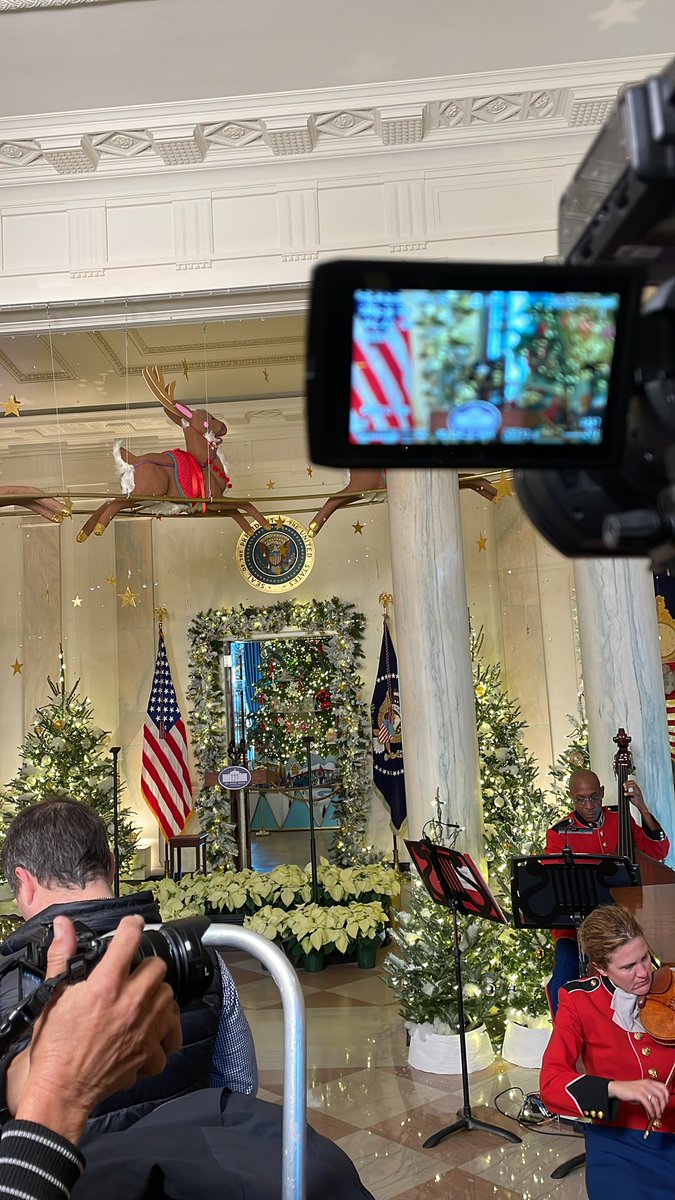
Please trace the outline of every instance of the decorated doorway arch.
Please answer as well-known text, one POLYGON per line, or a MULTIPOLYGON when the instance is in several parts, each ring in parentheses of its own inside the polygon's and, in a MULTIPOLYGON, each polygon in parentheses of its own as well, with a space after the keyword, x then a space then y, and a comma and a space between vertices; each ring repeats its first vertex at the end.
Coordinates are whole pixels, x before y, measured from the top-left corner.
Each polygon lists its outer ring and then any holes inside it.
MULTIPOLYGON (((190 682, 188 693, 192 744, 201 777, 221 769, 227 758, 228 734, 226 728, 221 662, 227 643, 280 636, 290 631, 321 640, 326 659, 326 695, 317 704, 330 704, 330 725, 324 720, 314 742, 319 754, 329 749, 335 757, 335 813, 338 823, 331 848, 332 857, 340 866, 368 862, 375 858, 365 839, 370 783, 370 726, 368 710, 359 696, 363 684, 359 674, 365 617, 352 606, 334 597, 329 600, 301 602, 285 600, 265 608, 253 606, 213 610, 198 614, 190 624, 190 682)), ((219 788, 204 786, 196 804, 202 830, 209 834, 209 857, 212 867, 231 866, 236 852, 231 826, 222 813, 222 794, 219 788)))

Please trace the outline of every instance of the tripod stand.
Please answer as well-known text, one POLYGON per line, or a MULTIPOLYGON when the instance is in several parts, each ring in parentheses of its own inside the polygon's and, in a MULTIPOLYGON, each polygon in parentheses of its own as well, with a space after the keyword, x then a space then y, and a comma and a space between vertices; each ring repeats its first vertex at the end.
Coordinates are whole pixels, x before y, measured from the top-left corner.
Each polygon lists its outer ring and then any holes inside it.
POLYGON ((470 1099, 463 991, 460 936, 458 914, 479 915, 508 924, 507 919, 487 887, 486 883, 470 857, 425 840, 418 842, 405 841, 411 857, 433 899, 452 910, 455 974, 458 1006, 460 1055, 463 1098, 463 1107, 458 1112, 456 1121, 432 1134, 423 1144, 424 1148, 432 1148, 446 1137, 462 1129, 493 1133, 513 1143, 519 1143, 523 1140, 512 1132, 474 1117, 471 1107, 470 1099))

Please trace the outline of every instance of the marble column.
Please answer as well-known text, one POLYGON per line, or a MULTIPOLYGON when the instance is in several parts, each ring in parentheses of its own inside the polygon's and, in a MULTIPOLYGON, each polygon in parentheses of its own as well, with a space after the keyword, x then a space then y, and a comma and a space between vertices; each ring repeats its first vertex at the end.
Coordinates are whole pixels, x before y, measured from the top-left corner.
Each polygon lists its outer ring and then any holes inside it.
POLYGON ((404 747, 409 834, 418 838, 425 822, 434 815, 434 797, 438 787, 447 820, 464 827, 457 845, 480 861, 483 853, 482 820, 466 585, 464 567, 457 473, 449 470, 391 471, 388 476, 388 502, 391 542, 392 571, 404 747))
POLYGON ((617 748, 612 741, 618 727, 624 727, 630 736, 636 776, 650 809, 673 840, 675 833, 673 780, 668 737, 653 581, 645 560, 616 559, 588 560, 576 561, 575 571, 582 664, 592 765, 606 789, 605 801, 616 802, 617 791, 613 770, 613 759, 617 748))

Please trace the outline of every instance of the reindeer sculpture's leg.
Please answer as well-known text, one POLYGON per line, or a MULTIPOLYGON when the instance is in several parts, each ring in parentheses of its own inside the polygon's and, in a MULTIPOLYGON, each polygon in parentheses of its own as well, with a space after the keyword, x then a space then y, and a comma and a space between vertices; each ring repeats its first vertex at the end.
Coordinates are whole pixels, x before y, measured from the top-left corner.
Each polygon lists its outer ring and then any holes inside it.
POLYGON ((245 501, 238 501, 240 508, 244 510, 252 519, 256 520, 261 527, 268 529, 271 527, 268 518, 263 515, 251 502, 245 501))
POLYGON ((379 468, 369 469, 364 468, 352 470, 348 484, 341 491, 330 497, 316 514, 309 526, 310 537, 315 537, 332 514, 339 508, 349 503, 354 497, 354 493, 376 490, 383 490, 386 486, 382 472, 379 468))
POLYGON ((44 495, 40 489, 27 485, 3 485, 0 489, 0 506, 16 505, 24 508, 59 525, 72 510, 72 500, 62 501, 56 498, 44 495), (5 498, 12 495, 16 496, 21 495, 27 498, 21 502, 5 498))
POLYGON ((85 542, 92 533, 100 537, 118 512, 133 506, 133 499, 117 499, 105 503, 91 515, 78 534, 76 539, 80 543, 85 542))

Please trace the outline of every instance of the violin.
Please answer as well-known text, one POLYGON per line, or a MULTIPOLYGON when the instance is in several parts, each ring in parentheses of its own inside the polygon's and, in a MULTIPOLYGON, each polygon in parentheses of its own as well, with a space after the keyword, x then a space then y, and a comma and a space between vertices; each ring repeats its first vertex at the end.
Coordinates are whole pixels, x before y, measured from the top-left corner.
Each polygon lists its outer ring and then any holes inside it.
POLYGON ((653 973, 650 993, 639 999, 640 1019, 645 1031, 657 1041, 668 1046, 675 1046, 675 970, 668 964, 664 964, 653 973))

